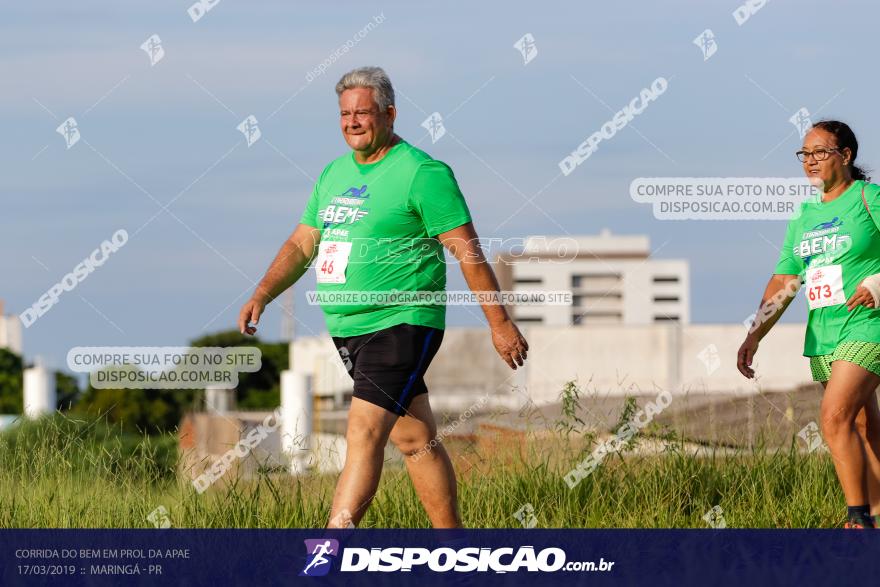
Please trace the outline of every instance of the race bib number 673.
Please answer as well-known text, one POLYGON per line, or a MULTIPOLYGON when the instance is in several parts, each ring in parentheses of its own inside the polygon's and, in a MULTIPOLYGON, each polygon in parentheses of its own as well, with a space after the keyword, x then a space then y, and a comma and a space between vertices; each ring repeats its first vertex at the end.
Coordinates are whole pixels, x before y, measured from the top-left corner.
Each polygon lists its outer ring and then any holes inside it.
POLYGON ((843 286, 842 271, 841 265, 830 265, 806 270, 806 295, 810 309, 814 309, 846 303, 843 286))
POLYGON ((319 245, 319 250, 317 258, 314 265, 317 275, 317 283, 331 283, 340 284, 346 282, 345 272, 349 259, 352 246, 351 242, 322 241, 319 245))

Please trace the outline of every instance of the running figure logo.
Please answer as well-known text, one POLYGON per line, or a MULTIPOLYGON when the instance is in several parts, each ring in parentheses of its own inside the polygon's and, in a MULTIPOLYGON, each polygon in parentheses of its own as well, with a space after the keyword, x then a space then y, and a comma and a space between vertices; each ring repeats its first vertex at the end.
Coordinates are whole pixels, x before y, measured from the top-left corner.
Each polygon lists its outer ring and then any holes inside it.
POLYGON ((720 357, 718 349, 715 344, 709 344, 697 354, 697 358, 704 364, 708 375, 712 375, 720 366, 720 357))
POLYGON ((703 519, 711 528, 718 529, 722 529, 726 528, 726 521, 723 515, 723 510, 720 505, 716 505, 704 514, 703 519))
POLYGON ((331 560, 338 555, 339 545, 337 540, 333 539, 305 539, 305 543, 307 554, 307 560, 306 565, 299 576, 323 576, 327 574, 331 567, 331 560))
POLYGON ((146 52, 149 57, 151 67, 156 65, 164 56, 165 54, 161 39, 158 35, 154 34, 147 39, 140 47, 146 52))
POLYGON ((835 216, 831 221, 818 224, 811 230, 819 230, 832 228, 839 227, 843 225, 843 221, 839 217, 835 216))
POLYGON ((525 66, 537 56, 538 52, 534 37, 531 33, 526 33, 512 46, 521 53, 525 66))
POLYGON ((698 37, 693 40, 693 43, 701 49, 704 58, 704 62, 714 55, 718 48, 712 29, 705 29, 698 37))
POLYGON ((812 126, 812 124, 809 111, 806 108, 802 107, 793 115, 788 120, 797 128, 801 140, 812 126))
POLYGON ((367 188, 367 184, 363 184, 360 188, 352 187, 345 191, 340 197, 350 197, 364 199, 370 195, 363 195, 367 188))
POLYGON ((437 142, 446 132, 441 115, 437 112, 434 112, 420 124, 420 125, 428 131, 432 140, 432 144, 437 142))
POLYGON ((68 150, 80 140, 80 134, 76 120, 71 116, 55 129, 65 139, 66 147, 68 150))
POLYGON ((252 115, 250 115, 236 127, 237 129, 245 135, 248 148, 258 140, 261 138, 261 131, 258 125, 258 120, 252 115))
POLYGON ((824 444, 818 424, 813 420, 801 429, 798 435, 806 444, 809 453, 811 453, 819 449, 823 449, 827 450, 827 446, 824 444))

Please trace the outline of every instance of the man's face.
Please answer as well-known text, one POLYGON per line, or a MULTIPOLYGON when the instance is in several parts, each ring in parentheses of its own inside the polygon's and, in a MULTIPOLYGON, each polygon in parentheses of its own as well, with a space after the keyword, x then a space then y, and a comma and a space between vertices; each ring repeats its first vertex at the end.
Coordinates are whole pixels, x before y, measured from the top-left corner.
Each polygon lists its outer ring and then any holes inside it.
POLYGON ((354 151, 371 152, 387 142, 388 138, 392 133, 392 127, 396 112, 394 106, 389 106, 387 111, 380 112, 373 98, 372 90, 368 88, 353 88, 344 91, 339 97, 340 115, 340 124, 343 135, 347 143, 354 151))

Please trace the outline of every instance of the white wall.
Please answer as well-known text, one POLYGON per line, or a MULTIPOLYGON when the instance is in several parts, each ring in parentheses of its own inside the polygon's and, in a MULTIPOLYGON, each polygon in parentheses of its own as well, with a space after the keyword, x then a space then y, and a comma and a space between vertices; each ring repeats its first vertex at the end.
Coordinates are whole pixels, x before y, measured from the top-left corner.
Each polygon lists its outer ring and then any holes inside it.
MULTIPOLYGON (((514 373, 497 357, 487 328, 450 328, 445 332, 443 344, 426 377, 433 403, 458 398, 456 405, 467 405, 484 394, 510 394, 514 386, 521 386, 537 404, 557 402, 559 393, 566 382, 576 378, 584 389, 604 395, 655 394, 661 388, 676 393, 754 393, 760 390, 784 390, 811 381, 808 360, 801 356, 805 324, 777 324, 761 344, 755 364, 759 379, 757 383, 744 378, 736 369, 736 352, 746 332, 742 325, 693 325, 654 324, 639 326, 618 325, 577 327, 529 326, 522 328, 531 348, 525 369, 514 373)), ((298 338, 294 344, 294 369, 313 374, 316 394, 331 394, 338 389, 351 389, 351 383, 328 336, 298 338)))
POLYGON ((329 334, 319 336, 299 337, 290 345, 289 368, 292 372, 310 375, 313 394, 319 396, 330 396, 342 391, 351 389, 351 381, 329 334))
POLYGON ((18 316, 12 315, 0 315, 0 348, 6 348, 20 356, 22 355, 22 325, 18 316))

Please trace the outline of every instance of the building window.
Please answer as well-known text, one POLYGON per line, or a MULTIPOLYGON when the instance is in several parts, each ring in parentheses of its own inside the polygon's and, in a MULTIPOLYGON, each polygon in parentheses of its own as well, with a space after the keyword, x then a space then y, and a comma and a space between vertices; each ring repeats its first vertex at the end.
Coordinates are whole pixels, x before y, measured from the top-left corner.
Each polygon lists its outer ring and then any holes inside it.
POLYGON ((680 300, 678 296, 654 296, 653 301, 663 303, 668 302, 679 302, 680 300))
POLYGON ((623 295, 620 291, 608 291, 599 293, 586 292, 572 296, 576 298, 579 297, 583 298, 587 300, 598 300, 609 299, 609 298, 618 300, 622 299, 623 295))
POLYGON ((588 274, 575 274, 571 276, 571 283, 573 288, 578 288, 588 284, 591 281, 612 282, 621 280, 621 273, 590 273, 588 274))
POLYGON ((543 317, 516 317, 514 321, 518 323, 543 323, 543 317))
POLYGON ((601 307, 608 309, 620 307, 623 297, 622 293, 618 292, 607 292, 603 293, 581 293, 572 295, 572 307, 592 307, 596 308, 601 307))
POLYGON ((679 276, 670 276, 654 276, 653 281, 655 283, 679 283, 679 276))
POLYGON ((622 314, 619 312, 585 312, 585 313, 572 314, 572 324, 577 325, 585 323, 610 324, 622 322, 622 314))
POLYGON ((654 322, 679 322, 680 320, 679 316, 671 315, 663 315, 659 316, 654 316, 654 322))

